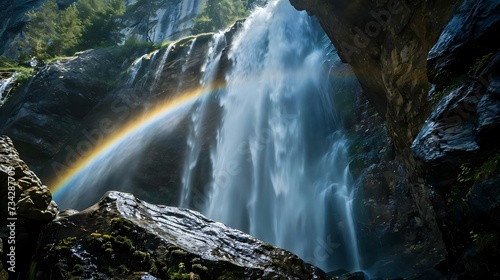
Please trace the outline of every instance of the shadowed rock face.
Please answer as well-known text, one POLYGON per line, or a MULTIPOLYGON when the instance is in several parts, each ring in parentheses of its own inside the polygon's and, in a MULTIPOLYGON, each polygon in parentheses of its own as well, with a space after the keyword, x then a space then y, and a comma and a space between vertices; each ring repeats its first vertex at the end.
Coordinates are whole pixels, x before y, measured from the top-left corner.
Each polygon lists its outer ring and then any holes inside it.
POLYGON ((438 214, 437 218, 447 247, 448 257, 443 269, 466 279, 500 278, 499 255, 500 233, 500 223, 497 217, 500 212, 498 185, 500 176, 500 158, 498 140, 498 132, 500 128, 500 102, 498 86, 500 82, 500 42, 497 37, 500 30, 500 2, 493 0, 463 2, 429 54, 428 59, 428 70, 429 78, 434 84, 429 94, 436 104, 424 126, 412 144, 413 151, 425 167, 425 174, 427 181, 436 187, 436 195, 433 201, 438 214))
POLYGON ((45 0, 15 0, 13 1, 4 1, 0 2, 0 54, 10 57, 15 57, 18 51, 13 43, 15 39, 19 38, 23 29, 27 23, 28 19, 26 13, 31 10, 42 5, 45 0))
POLYGON ((430 87, 426 72, 426 62, 427 54, 437 40, 442 29, 446 24, 453 10, 453 6, 459 0, 433 1, 411 1, 389 0, 365 1, 337 0, 333 1, 325 0, 306 1, 302 0, 289 1, 299 10, 306 10, 317 17, 323 28, 338 51, 340 57, 351 65, 363 88, 366 96, 377 109, 380 115, 386 118, 387 131, 395 146, 396 157, 411 170, 416 168, 409 149, 413 139, 418 133, 431 108, 427 98, 427 93, 430 87))
MULTIPOLYGON (((446 254, 435 219, 435 213, 429 198, 429 188, 419 175, 420 163, 415 160, 410 148, 413 139, 419 132, 432 108, 427 95, 430 85, 427 78, 426 67, 427 54, 437 40, 453 11, 455 1, 376 1, 316 0, 312 1, 290 0, 291 4, 316 16, 343 60, 351 65, 363 89, 363 93, 384 120, 379 122, 364 120, 358 124, 366 127, 366 132, 361 132, 360 147, 373 145, 380 151, 374 160, 362 159, 358 180, 360 205, 357 210, 359 215, 358 226, 361 246, 365 248, 368 262, 380 260, 379 251, 392 252, 393 259, 402 260, 404 255, 417 260, 418 266, 432 265, 446 254), (379 246, 368 239, 362 239, 370 233, 376 232, 380 241, 379 246), (372 138, 375 134, 380 139, 391 141, 382 148, 372 138), (380 127, 385 125, 385 130, 381 131, 380 127)), ((387 265, 381 260, 381 271, 387 271, 387 265)), ((401 266, 392 262, 392 268, 401 271, 401 266)), ((405 263, 414 263, 405 259, 405 263)))
MULTIPOLYGON (((43 185, 38 178, 19 157, 19 155, 9 138, 4 136, 0 136, 0 201, 2 206, 0 209, 0 235, 3 245, 3 251, 1 256, 2 262, 6 261, 12 245, 15 245, 16 262, 15 260, 16 272, 26 272, 28 265, 27 261, 34 251, 40 230, 45 225, 54 219, 58 212, 57 205, 52 201, 52 197, 47 187, 43 185), (14 223, 15 243, 10 240, 11 230, 8 225, 12 226, 14 223), (8 220, 8 218, 14 218, 17 220, 8 220)), ((3 275, 0 266, 0 276, 3 275)))
MULTIPOLYGON (((496 1, 399 1, 289 0, 295 7, 317 17, 343 60, 352 66, 369 100, 386 119, 387 132, 394 144, 395 161, 381 162, 364 170, 360 177, 363 205, 360 209, 361 216, 377 212, 377 224, 382 225, 391 220, 384 211, 366 211, 371 205, 392 204, 397 209, 398 221, 412 221, 410 208, 416 207, 420 215, 414 216, 416 224, 429 226, 435 233, 435 217, 446 246, 448 261, 438 267, 443 273, 469 279, 487 278, 499 275, 498 260, 499 225, 497 220, 492 218, 498 211, 498 193, 492 186, 499 178, 498 130, 500 126, 499 69, 500 62, 498 33, 500 29, 499 19, 500 3, 496 1), (409 197, 414 201, 414 206, 399 202, 396 198, 409 197), (390 189, 372 187, 386 181, 390 189), (406 176, 406 180, 396 179, 406 176)), ((378 134, 377 129, 369 128, 369 135, 378 134)), ((402 227, 418 229, 411 222, 402 227)), ((393 227, 391 222, 386 228, 393 227)))
POLYGON ((42 231, 39 249, 34 259, 38 271, 36 279, 67 279, 73 276, 88 278, 93 277, 100 279, 117 278, 144 273, 163 279, 177 275, 181 279, 331 279, 318 269, 305 263, 296 256, 288 252, 257 240, 246 234, 209 219, 196 212, 186 209, 149 204, 138 199, 130 194, 112 191, 107 193, 98 203, 79 213, 62 214, 42 231))
POLYGON ((498 93, 498 84, 500 80, 500 56, 498 52, 500 42, 494 38, 500 29, 500 19, 497 15, 500 11, 500 3, 496 1, 465 1, 445 29, 437 43, 429 53, 428 62, 428 70, 430 79, 434 84, 430 94, 436 101, 436 105, 421 131, 414 141, 412 147, 416 156, 423 161, 428 168, 428 181, 434 185, 442 187, 453 184, 456 179, 459 166, 465 163, 480 163, 498 149, 498 143, 496 132, 500 127, 500 99, 498 93))

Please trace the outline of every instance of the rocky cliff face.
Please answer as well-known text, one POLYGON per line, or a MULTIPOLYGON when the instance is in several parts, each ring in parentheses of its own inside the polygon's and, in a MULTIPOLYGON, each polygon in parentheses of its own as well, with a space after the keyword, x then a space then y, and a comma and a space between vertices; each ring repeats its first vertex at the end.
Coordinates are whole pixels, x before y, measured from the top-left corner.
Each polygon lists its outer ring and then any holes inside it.
POLYGON ((175 40, 191 34, 191 28, 194 23, 194 19, 201 8, 203 0, 178 0, 174 1, 166 0, 147 1, 130 1, 127 6, 127 14, 123 19, 123 23, 125 27, 121 32, 126 39, 133 37, 141 41, 148 41, 156 43, 161 43, 168 40, 175 40))
MULTIPOLYGON (((380 172, 372 174, 361 174, 360 180, 366 180, 363 187, 369 194, 372 185, 373 202, 383 202, 381 193, 385 193, 393 201, 399 217, 411 222, 411 211, 403 210, 405 205, 417 210, 416 223, 423 223, 435 232, 437 225, 442 234, 448 255, 445 263, 437 267, 443 272, 464 279, 498 276, 498 221, 492 217, 498 212, 498 193, 493 186, 498 179, 498 148, 495 131, 499 127, 498 88, 498 52, 500 45, 495 37, 499 30, 499 3, 495 1, 313 1, 290 0, 296 8, 317 16, 342 58, 352 66, 369 100, 385 118, 388 135, 394 144, 395 161, 384 162, 384 157, 377 165, 387 171, 391 169, 396 176, 380 176, 380 172), (394 199, 402 194, 414 202, 408 204, 394 199), (379 181, 395 186, 385 192, 379 181)), ((381 214, 379 224, 395 221, 406 229, 419 227, 381 214)), ((370 128, 368 135, 378 134, 377 129, 370 128)))
POLYGON ((364 93, 380 114, 385 117, 388 133, 394 143, 397 157, 412 166, 409 147, 430 111, 430 105, 427 99, 427 93, 430 87, 425 69, 427 54, 436 41, 447 22, 458 0, 438 1, 349 1, 345 0, 333 1, 316 0, 312 1, 292 0, 291 2, 297 9, 306 10, 311 14, 316 16, 338 51, 340 57, 351 65, 364 89, 364 93))
POLYGON ((12 142, 8 137, 0 136, 0 201, 2 206, 0 209, 0 236, 2 244, 1 259, 4 267, 0 266, 0 275, 2 279, 6 279, 6 270, 13 275, 28 271, 30 257, 34 252, 39 233, 43 227, 54 219, 58 212, 57 206, 52 199, 50 192, 46 186, 42 184, 40 180, 19 157, 18 153, 14 147, 12 142))
POLYGON ((17 47, 14 42, 20 38, 22 31, 28 20, 27 16, 25 14, 29 11, 42 5, 45 0, 18 0, 14 1, 2 1, 0 4, 0 55, 5 55, 9 57, 15 57, 18 52, 17 47))
POLYGON ((423 128, 411 146, 415 154, 425 165, 427 182, 436 188, 439 199, 432 199, 438 210, 438 219, 449 254, 447 259, 446 268, 462 278, 498 278, 500 274, 500 243, 498 214, 500 210, 498 186, 500 171, 499 149, 497 132, 500 127, 500 106, 498 85, 500 81, 500 43, 496 38, 500 28, 500 3, 496 1, 464 1, 429 54, 428 59, 428 75, 433 84, 430 94, 434 101, 435 105, 423 128))

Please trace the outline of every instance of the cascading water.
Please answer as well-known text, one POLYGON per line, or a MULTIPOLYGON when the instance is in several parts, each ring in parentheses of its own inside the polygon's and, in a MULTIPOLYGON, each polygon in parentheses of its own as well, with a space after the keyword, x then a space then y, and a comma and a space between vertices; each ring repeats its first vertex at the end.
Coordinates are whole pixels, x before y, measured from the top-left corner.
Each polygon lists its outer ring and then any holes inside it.
MULTIPOLYGON (((312 263, 326 270, 341 268, 352 270, 360 270, 356 237, 352 215, 352 195, 348 167, 347 142, 340 129, 340 124, 331 110, 330 91, 328 65, 324 64, 328 42, 321 43, 322 34, 306 14, 295 11, 287 1, 270 2, 265 8, 259 8, 247 19, 242 30, 233 41, 229 55, 233 63, 233 69, 227 76, 227 90, 221 94, 220 105, 223 109, 223 117, 218 131, 217 142, 212 152, 212 183, 204 213, 211 218, 247 232, 258 238, 291 251, 312 263)), ((189 189, 190 180, 185 180, 184 188, 189 189)), ((186 169, 193 160, 189 155, 186 169)))
POLYGON ((5 96, 6 98, 5 93, 9 88, 15 80, 18 74, 19 73, 15 72, 9 78, 5 79, 0 79, 0 106, 2 106, 4 102, 5 96))
MULTIPOLYGON (((171 159, 181 165, 178 205, 202 211, 208 217, 249 233, 255 237, 293 252, 305 260, 327 271, 337 269, 360 270, 360 263, 352 212, 353 193, 348 166, 347 141, 330 97, 336 89, 330 78, 330 69, 340 62, 331 52, 331 46, 318 24, 305 14, 294 10, 286 0, 278 0, 254 11, 227 48, 224 33, 215 34, 201 70, 200 86, 207 91, 214 86, 216 75, 220 80, 219 65, 224 48, 228 49, 232 67, 226 74, 226 87, 213 90, 212 94, 196 95, 174 111, 168 111, 153 122, 147 121, 130 132, 118 138, 71 179, 54 198, 65 206, 81 208, 83 194, 89 201, 95 201, 107 187, 135 192, 143 186, 135 186, 130 178, 139 170, 141 156, 151 142, 163 143, 163 137, 174 134, 177 138, 173 142, 185 141, 182 159, 171 159), (89 186, 93 187, 93 194, 89 195, 89 186)), ((141 57, 130 68, 125 84, 138 90, 152 91, 159 86, 164 68, 174 45, 170 44, 156 59, 157 52, 141 57), (146 57, 151 60, 144 66, 146 57)), ((184 73, 180 73, 178 84, 182 82, 184 73)), ((184 87, 179 84, 172 88, 179 90, 184 87)), ((193 39, 188 55, 195 43, 193 39)))
POLYGON ((151 89, 153 89, 157 86, 160 76, 161 73, 165 64, 166 63, 171 50, 174 45, 175 44, 169 44, 160 61, 160 63, 158 67, 156 69, 153 79, 153 83, 151 89))
MULTIPOLYGON (((204 116, 211 97, 207 95, 199 99, 194 106, 194 110, 191 115, 191 127, 187 139, 187 153, 184 159, 184 165, 182 177, 182 188, 180 197, 179 206, 183 207, 187 207, 191 198, 193 181, 193 175, 195 167, 197 166, 200 155, 202 142, 202 136, 200 132, 204 123, 204 116)), ((201 69, 203 74, 200 80, 201 87, 210 87, 216 75, 223 50, 226 45, 225 36, 223 32, 221 32, 214 35, 213 41, 208 51, 207 58, 201 69)))

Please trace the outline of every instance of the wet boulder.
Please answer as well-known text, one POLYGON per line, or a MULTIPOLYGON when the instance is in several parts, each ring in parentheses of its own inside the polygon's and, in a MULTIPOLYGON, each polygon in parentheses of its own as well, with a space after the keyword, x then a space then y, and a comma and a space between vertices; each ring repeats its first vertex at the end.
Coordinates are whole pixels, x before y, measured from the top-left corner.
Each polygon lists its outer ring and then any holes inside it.
POLYGON ((136 198, 131 194, 111 191, 105 194, 98 203, 81 212, 61 216, 47 226, 42 233, 38 250, 33 262, 36 267, 35 279, 68 279, 72 277, 105 279, 133 277, 139 275, 160 279, 330 279, 320 270, 304 262, 290 252, 275 247, 258 240, 244 233, 209 219, 194 211, 180 208, 149 204, 136 198))

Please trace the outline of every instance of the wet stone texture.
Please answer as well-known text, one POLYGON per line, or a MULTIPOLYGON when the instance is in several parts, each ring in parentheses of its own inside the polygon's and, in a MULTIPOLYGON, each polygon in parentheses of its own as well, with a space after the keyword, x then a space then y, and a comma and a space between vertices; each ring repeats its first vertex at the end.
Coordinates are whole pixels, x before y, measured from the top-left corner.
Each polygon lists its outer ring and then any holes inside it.
POLYGON ((440 269, 459 279, 491 279, 500 277, 500 222, 497 217, 500 211, 500 196, 498 189, 500 174, 500 158, 498 142, 498 130, 500 126, 500 102, 498 85, 500 81, 500 42, 497 37, 500 30, 500 2, 493 0, 486 1, 464 1, 460 6, 428 56, 428 71, 429 79, 433 84, 429 94, 435 105, 424 126, 412 144, 412 149, 419 160, 424 164, 426 180, 435 187, 433 202, 437 213, 437 219, 449 254, 440 269))
POLYGON ((107 192, 97 204, 81 212, 63 213, 45 228, 41 235, 40 245, 33 261, 37 271, 35 279, 68 279, 72 277, 95 278, 99 279, 118 278, 137 275, 146 275, 160 279, 330 279, 322 271, 304 262, 289 252, 259 241, 244 233, 209 219, 194 211, 180 208, 149 204, 136 198, 132 194, 117 192, 107 192))

